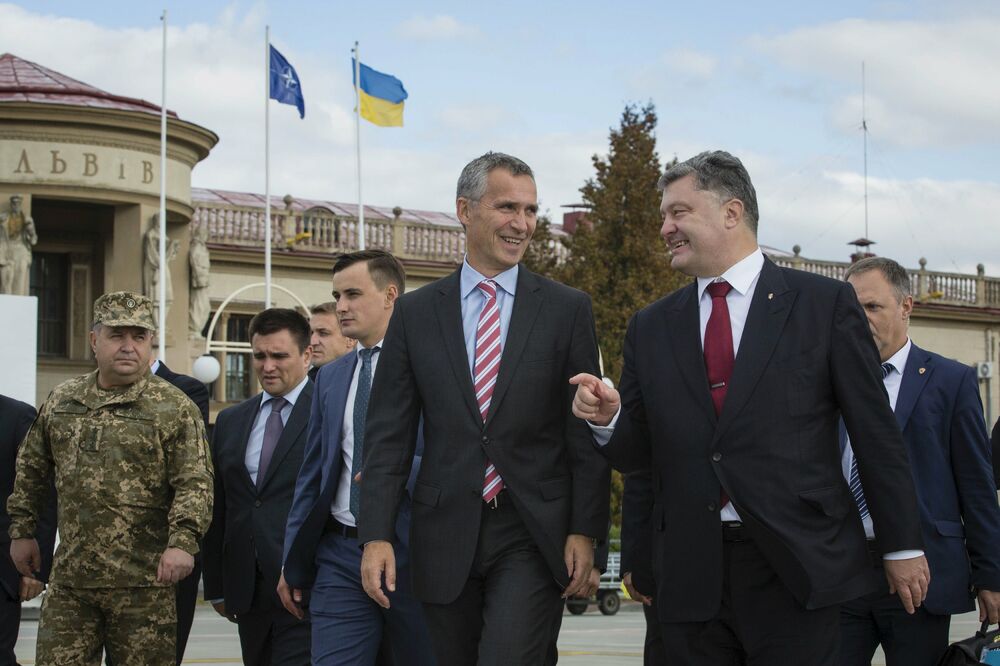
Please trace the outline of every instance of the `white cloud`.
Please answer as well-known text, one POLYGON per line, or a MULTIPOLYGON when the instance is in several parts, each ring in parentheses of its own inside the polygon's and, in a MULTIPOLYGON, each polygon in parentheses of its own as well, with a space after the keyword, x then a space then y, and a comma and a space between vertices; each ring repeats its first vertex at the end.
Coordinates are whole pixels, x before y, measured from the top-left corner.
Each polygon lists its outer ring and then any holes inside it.
POLYGON ((855 130, 860 116, 861 61, 866 62, 870 126, 884 140, 901 146, 916 147, 973 143, 1000 133, 1000 87, 995 85, 997 64, 1000 60, 1000 17, 982 17, 932 21, 876 21, 853 19, 793 30, 772 38, 755 38, 751 43, 776 59, 785 67, 849 90, 833 101, 832 120, 841 131, 855 130))
POLYGON ((396 34, 402 37, 422 41, 434 41, 476 37, 480 31, 474 26, 464 24, 452 16, 448 15, 437 15, 433 17, 415 16, 410 18, 397 25, 395 29, 396 34))

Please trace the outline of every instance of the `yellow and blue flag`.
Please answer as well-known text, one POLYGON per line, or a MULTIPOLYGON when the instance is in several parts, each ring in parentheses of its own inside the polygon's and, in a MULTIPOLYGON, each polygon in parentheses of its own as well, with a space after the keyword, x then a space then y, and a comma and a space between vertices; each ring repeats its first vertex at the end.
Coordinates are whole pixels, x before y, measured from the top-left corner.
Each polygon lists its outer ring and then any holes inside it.
MULTIPOLYGON (((403 126, 403 117, 404 101, 409 96, 401 82, 393 76, 379 72, 361 63, 360 68, 360 86, 355 78, 355 85, 359 87, 360 107, 360 116, 374 124, 382 127, 403 126)), ((357 67, 352 57, 352 72, 357 72, 357 67)))

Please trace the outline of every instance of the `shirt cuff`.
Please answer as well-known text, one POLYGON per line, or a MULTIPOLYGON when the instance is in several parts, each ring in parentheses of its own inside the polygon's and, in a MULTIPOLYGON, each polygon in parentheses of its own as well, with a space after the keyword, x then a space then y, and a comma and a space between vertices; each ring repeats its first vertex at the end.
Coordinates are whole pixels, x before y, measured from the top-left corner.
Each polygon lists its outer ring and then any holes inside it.
POLYGON ((607 426, 599 426, 587 421, 587 423, 591 430, 596 444, 600 447, 604 446, 609 442, 617 423, 621 410, 620 406, 617 412, 607 426))
POLYGON ((224 598, 219 598, 217 599, 211 599, 205 600, 209 603, 213 605, 217 604, 222 603, 224 602, 224 598))
POLYGON ((200 549, 197 539, 189 532, 185 530, 178 530, 177 532, 171 533, 168 537, 168 548, 178 548, 193 556, 199 553, 200 549))
POLYGON ((913 559, 924 555, 924 550, 903 550, 901 551, 896 551, 883 554, 883 560, 900 560, 913 559))

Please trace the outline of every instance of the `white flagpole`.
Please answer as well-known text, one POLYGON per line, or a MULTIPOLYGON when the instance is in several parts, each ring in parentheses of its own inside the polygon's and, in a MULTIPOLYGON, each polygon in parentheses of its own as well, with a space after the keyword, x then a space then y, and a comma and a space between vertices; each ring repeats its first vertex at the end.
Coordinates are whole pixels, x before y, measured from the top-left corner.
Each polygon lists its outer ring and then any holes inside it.
POLYGON ((270 192, 269 163, 270 142, 269 137, 269 109, 270 87, 270 59, 269 26, 265 26, 265 33, 265 309, 271 307, 271 255, 272 235, 270 192))
POLYGON ((165 204, 167 175, 166 168, 167 136, 166 78, 167 74, 167 10, 164 9, 161 19, 163 24, 162 37, 161 109, 161 127, 160 174, 159 225, 159 244, 158 251, 159 255, 158 278, 158 358, 161 362, 165 362, 166 315, 166 290, 165 275, 167 258, 166 253, 166 208, 165 204))
POLYGON ((362 250, 366 249, 365 233, 364 210, 362 191, 362 183, 360 133, 360 106, 361 102, 360 93, 360 54, 357 40, 354 45, 355 67, 356 116, 355 119, 356 131, 357 165, 358 191, 358 249, 362 250))

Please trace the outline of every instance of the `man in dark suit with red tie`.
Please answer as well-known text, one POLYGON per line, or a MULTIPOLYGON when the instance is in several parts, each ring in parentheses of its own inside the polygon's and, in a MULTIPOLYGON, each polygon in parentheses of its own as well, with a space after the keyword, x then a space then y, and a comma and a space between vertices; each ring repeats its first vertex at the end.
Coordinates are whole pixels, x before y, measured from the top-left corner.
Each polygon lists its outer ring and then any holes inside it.
POLYGON ((661 632, 667 654, 679 663, 712 665, 724 663, 830 665, 838 663, 838 605, 873 589, 864 531, 840 464, 837 423, 842 414, 855 447, 881 556, 892 558, 904 550, 909 559, 886 559, 887 582, 910 613, 924 600, 929 579, 909 465, 899 428, 885 398, 877 354, 862 311, 850 285, 804 272, 779 268, 764 257, 757 243, 758 202, 748 174, 739 159, 722 151, 704 153, 669 168, 661 179, 663 226, 673 268, 698 279, 635 314, 627 329, 620 394, 592 376, 578 376, 574 412, 590 421, 603 453, 622 471, 649 469, 653 482, 653 565, 661 632))
POLYGON ((411 468, 420 423, 423 416, 424 453, 412 497, 410 560, 414 595, 422 602, 439 666, 544 664, 562 619, 563 596, 590 591, 595 540, 604 538, 608 529, 609 471, 595 448, 589 429, 569 412, 573 393, 566 380, 577 372, 598 372, 598 358, 590 299, 585 294, 532 273, 518 264, 536 227, 537 192, 531 169, 521 159, 489 152, 466 165, 457 185, 457 215, 466 230, 467 257, 459 271, 397 299, 375 374, 366 424, 359 541, 364 544, 361 575, 366 592, 386 608, 390 602, 382 588, 395 589, 395 557, 392 543, 397 512, 411 468))

